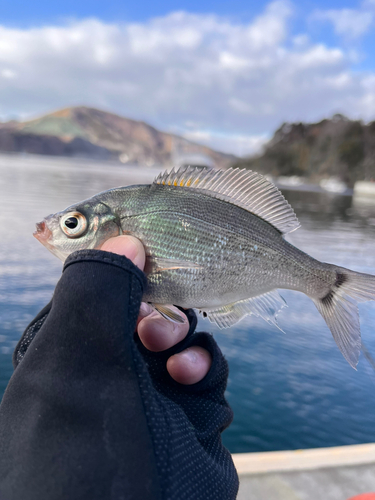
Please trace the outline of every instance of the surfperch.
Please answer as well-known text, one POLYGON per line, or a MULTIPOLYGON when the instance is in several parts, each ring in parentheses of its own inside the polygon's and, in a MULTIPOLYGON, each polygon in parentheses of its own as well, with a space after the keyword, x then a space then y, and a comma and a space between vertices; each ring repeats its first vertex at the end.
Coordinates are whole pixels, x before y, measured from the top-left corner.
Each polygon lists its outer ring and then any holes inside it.
POLYGON ((352 367, 357 366, 361 345, 360 327, 357 303, 375 299, 375 277, 316 260, 286 241, 282 235, 298 229, 299 223, 294 211, 277 188, 260 174, 244 169, 217 170, 199 167, 184 167, 162 173, 149 185, 139 185, 110 189, 47 217, 37 225, 35 236, 46 248, 63 261, 72 252, 83 249, 98 249, 108 238, 123 234, 133 235, 141 240, 146 250, 146 268, 148 286, 143 300, 150 303, 164 316, 173 321, 179 321, 167 304, 197 309, 221 328, 230 327, 247 315, 256 315, 277 326, 277 315, 285 304, 277 289, 288 289, 300 291, 310 297, 325 320, 342 354, 352 367))

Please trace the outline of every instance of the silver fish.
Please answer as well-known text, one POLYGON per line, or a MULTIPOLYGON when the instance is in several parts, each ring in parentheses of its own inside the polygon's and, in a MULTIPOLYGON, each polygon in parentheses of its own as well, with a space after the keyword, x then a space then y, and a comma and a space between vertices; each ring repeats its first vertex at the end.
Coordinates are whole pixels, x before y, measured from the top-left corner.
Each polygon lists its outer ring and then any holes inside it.
POLYGON ((146 250, 146 272, 149 286, 142 300, 152 303, 165 317, 178 321, 166 304, 173 304, 186 308, 195 308, 221 328, 230 327, 247 315, 256 315, 277 326, 277 315, 285 303, 276 289, 290 289, 302 292, 311 298, 328 325, 337 344, 346 360, 355 368, 357 364, 361 347, 360 325, 357 303, 375 299, 375 276, 360 273, 316 260, 287 242, 282 236, 300 227, 295 213, 278 189, 261 175, 252 171, 239 169, 219 170, 197 167, 185 167, 160 174, 151 185, 140 185, 110 189, 48 217, 38 224, 34 236, 62 261, 75 250, 99 248, 108 238, 122 234, 133 235, 141 240, 146 250))

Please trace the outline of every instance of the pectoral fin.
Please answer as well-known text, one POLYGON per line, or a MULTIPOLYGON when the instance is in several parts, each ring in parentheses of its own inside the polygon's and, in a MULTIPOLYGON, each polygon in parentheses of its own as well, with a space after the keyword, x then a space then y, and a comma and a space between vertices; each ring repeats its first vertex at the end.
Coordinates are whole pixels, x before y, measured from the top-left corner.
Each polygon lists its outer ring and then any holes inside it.
POLYGON ((247 315, 254 315, 262 318, 270 324, 274 325, 282 331, 277 322, 277 316, 283 307, 286 307, 286 303, 276 290, 274 290, 265 294, 226 305, 216 309, 201 309, 200 312, 212 322, 216 324, 221 329, 229 327, 235 324, 247 315))
POLYGON ((149 274, 168 270, 187 269, 202 269, 202 266, 194 262, 175 259, 156 257, 158 258, 147 258, 146 263, 145 269, 145 273, 149 274))
POLYGON ((184 321, 182 317, 168 306, 164 304, 157 304, 151 303, 152 307, 164 318, 175 323, 180 323, 180 324, 184 323, 184 321))

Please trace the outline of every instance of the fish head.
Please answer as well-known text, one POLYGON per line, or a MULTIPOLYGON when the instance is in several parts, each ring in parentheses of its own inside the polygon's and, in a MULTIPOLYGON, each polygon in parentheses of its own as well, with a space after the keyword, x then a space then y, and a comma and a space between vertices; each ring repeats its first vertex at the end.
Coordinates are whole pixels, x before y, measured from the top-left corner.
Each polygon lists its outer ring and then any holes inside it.
POLYGON ((39 241, 53 254, 64 262, 67 257, 74 251, 86 249, 98 249, 107 239, 121 234, 121 226, 118 218, 107 204, 91 199, 86 202, 71 206, 60 212, 45 217, 44 220, 36 224, 36 230, 33 234, 35 238, 39 241))

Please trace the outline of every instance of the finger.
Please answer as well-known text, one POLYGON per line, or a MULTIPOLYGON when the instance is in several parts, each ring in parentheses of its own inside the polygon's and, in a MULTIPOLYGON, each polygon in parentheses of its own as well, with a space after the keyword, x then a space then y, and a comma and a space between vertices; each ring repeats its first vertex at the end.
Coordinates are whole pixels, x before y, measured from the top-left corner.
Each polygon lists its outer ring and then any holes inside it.
MULTIPOLYGON (((165 350, 173 346, 185 338, 189 330, 189 323, 185 314, 175 307, 173 306, 168 306, 175 312, 181 316, 185 323, 175 323, 165 319, 156 311, 146 304, 151 310, 149 314, 139 320, 137 331, 140 339, 146 348, 153 352, 157 352, 165 350)), ((140 316, 146 313, 146 308, 144 305, 141 309, 140 316)))
POLYGON ((194 346, 189 348, 188 348, 181 352, 170 357, 167 362, 167 369, 172 378, 181 384, 186 385, 194 384, 202 380, 207 374, 210 369, 212 362, 211 354, 205 349, 199 346, 194 346))
POLYGON ((123 235, 108 239, 102 246, 101 249, 102 250, 122 255, 128 258, 138 267, 143 271, 145 264, 145 251, 143 246, 141 242, 136 237, 126 235, 123 235))
POLYGON ((147 304, 149 303, 141 302, 139 313, 137 320, 136 328, 137 327, 138 327, 139 322, 147 316, 149 316, 153 311, 154 313, 154 309, 151 305, 147 304))

